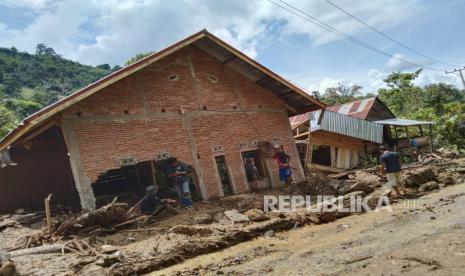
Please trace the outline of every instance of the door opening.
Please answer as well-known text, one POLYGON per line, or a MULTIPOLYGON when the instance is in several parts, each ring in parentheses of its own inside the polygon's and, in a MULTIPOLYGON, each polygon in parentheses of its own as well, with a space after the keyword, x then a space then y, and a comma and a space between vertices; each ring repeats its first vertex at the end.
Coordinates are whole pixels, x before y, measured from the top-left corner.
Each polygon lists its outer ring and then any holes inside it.
POLYGON ((215 160, 218 172, 220 179, 223 192, 224 196, 232 195, 233 193, 228 168, 224 154, 219 156, 215 156, 215 160))
POLYGON ((261 187, 257 187, 260 188, 264 188, 266 187, 271 188, 270 182, 268 176, 266 169, 266 166, 263 159, 260 151, 258 150, 250 150, 252 151, 248 151, 242 152, 242 155, 244 166, 247 159, 252 159, 253 163, 256 167, 259 173, 261 179, 260 183, 261 181, 262 184, 258 186, 264 185, 261 187))
POLYGON ((312 163, 320 165, 329 166, 331 166, 331 147, 328 145, 315 145, 313 146, 312 157, 312 163))

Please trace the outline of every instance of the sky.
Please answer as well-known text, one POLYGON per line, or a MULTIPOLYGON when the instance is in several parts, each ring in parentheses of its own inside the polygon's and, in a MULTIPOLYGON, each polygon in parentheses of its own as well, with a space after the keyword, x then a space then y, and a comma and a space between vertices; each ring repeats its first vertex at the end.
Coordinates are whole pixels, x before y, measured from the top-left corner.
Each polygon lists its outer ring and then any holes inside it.
MULTIPOLYGON (((391 56, 387 56, 353 43, 331 32, 313 24, 265 0, 33 0, 0 0, 0 47, 15 47, 20 50, 34 53, 37 43, 44 43, 66 58, 92 65, 104 64, 123 65, 126 60, 140 52, 157 51, 166 47, 201 29, 206 29, 292 82, 307 90, 324 92, 326 88, 341 85, 362 85, 364 93, 373 92, 384 86, 383 79, 392 71, 413 71, 421 67, 402 61, 406 60, 425 68, 415 84, 422 86, 438 82, 443 82, 463 88, 457 74, 444 74, 444 71, 465 66, 464 35, 465 18, 462 14, 465 9, 465 1, 459 0, 436 1, 430 0, 330 0, 335 4, 380 31, 429 58, 424 57, 389 40, 358 22, 323 0, 286 0, 286 2, 325 23, 391 56)), ((290 8, 278 0, 272 0, 285 7, 290 8)))

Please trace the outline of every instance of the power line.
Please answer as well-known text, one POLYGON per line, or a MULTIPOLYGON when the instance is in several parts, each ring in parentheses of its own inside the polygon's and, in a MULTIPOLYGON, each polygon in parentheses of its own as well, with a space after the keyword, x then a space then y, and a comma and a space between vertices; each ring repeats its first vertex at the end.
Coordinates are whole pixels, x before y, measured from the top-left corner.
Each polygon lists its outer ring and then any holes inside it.
POLYGON ((282 0, 277 0, 279 1, 287 6, 291 7, 293 10, 285 7, 271 0, 266 0, 269 2, 307 21, 319 27, 336 34, 337 35, 358 45, 379 53, 383 55, 403 62, 411 65, 421 67, 432 70, 439 71, 444 71, 437 68, 421 65, 416 63, 393 55, 389 53, 379 49, 369 44, 358 39, 339 30, 314 17, 295 7, 282 0), (298 11, 300 13, 296 13, 294 10, 298 11))
POLYGON ((391 41, 421 56, 437 63, 441 63, 450 66, 457 66, 459 65, 454 65, 434 58, 424 54, 416 50, 397 40, 389 36, 383 32, 375 28, 362 20, 349 12, 338 6, 329 0, 324 0, 328 3, 344 13, 357 21, 368 28, 372 30, 391 41))

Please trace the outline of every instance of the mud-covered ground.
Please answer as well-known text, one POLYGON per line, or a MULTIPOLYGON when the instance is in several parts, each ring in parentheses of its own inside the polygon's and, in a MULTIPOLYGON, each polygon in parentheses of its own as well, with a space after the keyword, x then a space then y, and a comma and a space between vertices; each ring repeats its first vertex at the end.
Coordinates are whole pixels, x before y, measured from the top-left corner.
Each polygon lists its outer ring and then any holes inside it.
POLYGON ((221 251, 199 256, 177 265, 152 273, 152 275, 315 275, 465 275, 465 183, 453 186, 449 186, 415 200, 402 200, 394 204, 392 214, 385 210, 378 212, 346 217, 327 224, 305 226, 301 228, 275 234, 271 237, 262 237, 236 245, 221 251))
MULTIPOLYGON (((392 214, 386 210, 375 213, 356 214, 341 219, 339 214, 325 212, 317 213, 263 213, 263 195, 315 195, 361 193, 379 198, 385 179, 377 176, 375 172, 358 172, 343 179, 329 179, 321 175, 313 175, 307 182, 295 183, 283 191, 270 190, 255 194, 236 195, 209 202, 196 203, 194 209, 168 208, 143 225, 135 225, 106 236, 95 236, 63 237, 63 241, 75 238, 91 245, 94 251, 85 251, 17 256, 12 258, 20 275, 139 275, 153 271, 153 275, 279 275, 334 275, 343 274, 370 275, 425 274, 448 275, 465 275, 465 180, 465 158, 450 160, 440 159, 427 166, 417 164, 403 171, 404 182, 408 185, 409 196, 394 203, 392 214), (235 223, 231 218, 226 219, 224 210, 238 210, 253 221, 235 223), (105 244, 112 245, 110 252, 105 244)), ((17 225, 0 230, 0 251, 12 252, 29 244, 28 235, 41 232, 45 222, 39 220, 31 226, 17 225)))

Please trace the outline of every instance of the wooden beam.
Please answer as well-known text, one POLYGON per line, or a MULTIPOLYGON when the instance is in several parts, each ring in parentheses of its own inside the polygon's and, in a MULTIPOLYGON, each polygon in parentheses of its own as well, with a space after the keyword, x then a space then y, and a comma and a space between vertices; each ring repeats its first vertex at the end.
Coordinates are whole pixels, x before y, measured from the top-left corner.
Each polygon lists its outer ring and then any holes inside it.
POLYGON ((334 168, 327 166, 311 163, 309 166, 310 168, 324 171, 336 173, 341 173, 347 171, 347 170, 342 169, 334 168))
MULTIPOLYGON (((308 135, 307 148, 306 152, 305 161, 306 164, 310 164, 312 162, 313 144, 311 138, 311 124, 309 124, 308 135)), ((308 169, 308 166, 307 167, 308 169)))
POLYGON ((301 133, 298 135, 294 136, 294 139, 301 138, 301 137, 305 137, 306 135, 310 135, 310 133, 308 130, 307 132, 301 133))
POLYGON ((237 58, 237 56, 233 55, 235 56, 233 56, 230 58, 226 60, 221 64, 225 65, 228 64, 228 63, 237 58))
POLYGON ((30 140, 39 135, 51 127, 59 124, 58 120, 55 118, 43 125, 34 130, 32 130, 30 134, 19 140, 18 143, 22 143, 30 141, 30 140))
POLYGON ((49 194, 47 198, 44 199, 45 210, 46 218, 47 230, 50 235, 51 233, 51 215, 50 206, 50 202, 52 195, 53 194, 49 194))
POLYGON ((287 92, 282 94, 277 97, 282 98, 283 98, 296 93, 295 91, 289 91, 291 92, 287 92))
POLYGON ((298 113, 297 109, 296 109, 292 107, 286 103, 283 103, 284 106, 289 110, 295 113, 295 114, 299 114, 298 113))

